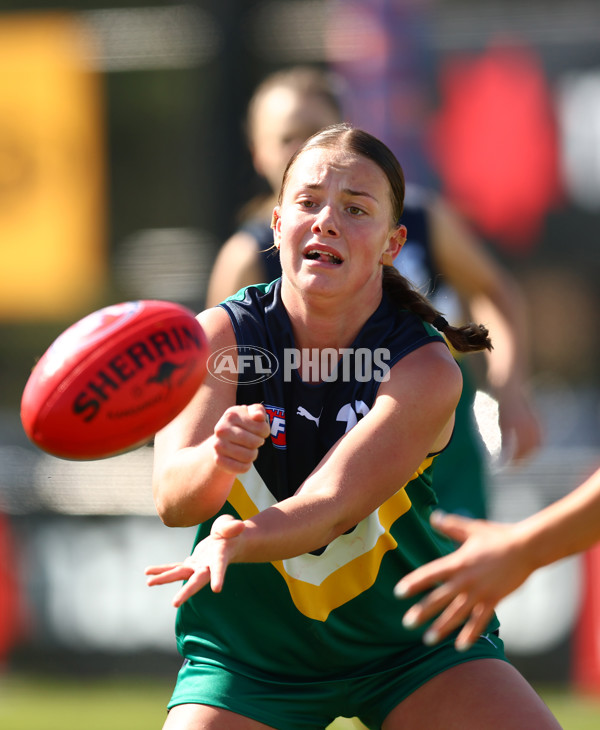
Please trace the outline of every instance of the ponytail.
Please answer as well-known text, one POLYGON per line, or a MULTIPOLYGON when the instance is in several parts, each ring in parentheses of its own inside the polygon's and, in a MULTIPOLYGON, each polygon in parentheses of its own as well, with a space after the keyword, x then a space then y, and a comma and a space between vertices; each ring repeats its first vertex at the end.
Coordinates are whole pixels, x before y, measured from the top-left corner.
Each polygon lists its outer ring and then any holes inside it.
POLYGON ((401 275, 394 266, 383 265, 383 288, 394 304, 401 308, 411 311, 443 333, 449 343, 456 351, 465 353, 492 349, 492 344, 486 326, 469 323, 460 327, 455 327, 449 324, 440 312, 434 308, 426 297, 412 287, 407 279, 401 275))

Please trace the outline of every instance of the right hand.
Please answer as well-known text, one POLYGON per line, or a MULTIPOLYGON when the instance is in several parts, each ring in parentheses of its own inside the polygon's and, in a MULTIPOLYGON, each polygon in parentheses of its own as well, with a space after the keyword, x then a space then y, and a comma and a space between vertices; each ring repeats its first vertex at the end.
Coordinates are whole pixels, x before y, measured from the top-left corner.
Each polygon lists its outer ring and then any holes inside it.
POLYGON ((209 583, 213 592, 221 592, 227 567, 234 559, 240 547, 241 537, 245 529, 245 523, 229 515, 221 515, 214 523, 209 536, 198 543, 191 555, 182 562, 163 565, 157 565, 146 567, 145 574, 149 577, 147 583, 150 587, 183 580, 187 582, 182 586, 173 599, 173 606, 178 607, 209 583))
POLYGON ((258 455, 258 451, 270 434, 270 427, 267 414, 262 404, 253 404, 248 406, 242 405, 232 406, 226 410, 215 426, 213 437, 213 451, 216 465, 225 471, 235 474, 247 472, 250 468, 258 455))

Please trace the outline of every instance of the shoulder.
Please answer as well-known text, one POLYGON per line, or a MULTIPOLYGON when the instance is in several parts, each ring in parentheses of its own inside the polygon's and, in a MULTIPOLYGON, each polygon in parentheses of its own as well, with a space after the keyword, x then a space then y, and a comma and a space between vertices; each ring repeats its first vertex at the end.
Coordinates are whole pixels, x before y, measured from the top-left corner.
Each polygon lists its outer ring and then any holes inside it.
POLYGON ((241 230, 232 235, 223 245, 218 254, 211 275, 207 295, 207 305, 212 306, 217 304, 243 287, 264 280, 264 270, 259 251, 259 242, 249 230, 241 230))
MULTIPOLYGON (((260 345, 267 336, 269 331, 282 325, 282 306, 279 294, 279 280, 266 284, 259 284, 244 287, 214 308, 221 313, 216 324, 223 322, 223 314, 227 319, 237 344, 241 346, 254 345, 260 345)), ((202 316, 216 317, 216 315, 206 313, 202 316)))
POLYGON ((258 250, 258 241, 251 228, 242 228, 235 232, 222 246, 217 257, 217 261, 229 263, 243 264, 253 260, 257 256, 258 250))
POLYGON ((235 335, 231 320, 226 310, 220 306, 216 306, 205 310, 199 314, 196 318, 202 327, 210 347, 211 351, 224 347, 235 345, 235 335))
POLYGON ((387 381, 381 383, 373 408, 375 415, 395 437, 398 450, 413 449, 422 456, 440 451, 447 445, 453 428, 455 411, 462 389, 462 374, 444 343, 432 342, 412 352, 392 367, 387 381))
POLYGON ((428 402, 434 399, 438 400, 442 403, 447 403, 454 408, 462 390, 462 375, 460 369, 444 342, 432 341, 412 351, 391 367, 389 381, 382 383, 379 393, 400 396, 405 399, 409 393, 414 398, 422 402, 428 402))

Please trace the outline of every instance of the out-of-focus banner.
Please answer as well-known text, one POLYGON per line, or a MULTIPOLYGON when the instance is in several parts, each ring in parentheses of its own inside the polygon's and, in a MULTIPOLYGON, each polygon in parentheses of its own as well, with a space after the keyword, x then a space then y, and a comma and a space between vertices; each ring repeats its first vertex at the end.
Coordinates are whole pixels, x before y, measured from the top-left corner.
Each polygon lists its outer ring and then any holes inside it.
POLYGON ((83 24, 65 13, 19 14, 0 16, 0 320, 52 319, 71 316, 94 304, 104 284, 106 275, 103 101, 101 79, 89 66, 87 59, 93 57, 90 46, 93 41, 83 24))

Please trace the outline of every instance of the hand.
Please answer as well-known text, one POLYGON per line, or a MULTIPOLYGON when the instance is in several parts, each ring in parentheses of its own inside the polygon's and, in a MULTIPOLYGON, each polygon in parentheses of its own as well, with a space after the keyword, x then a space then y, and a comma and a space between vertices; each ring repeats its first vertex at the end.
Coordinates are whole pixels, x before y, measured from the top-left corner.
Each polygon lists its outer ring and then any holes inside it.
POLYGON ((524 394, 507 397, 499 397, 498 401, 499 415, 499 426, 502 437, 503 450, 509 462, 530 458, 540 448, 542 441, 542 430, 538 419, 528 399, 524 394))
POLYGON ((270 428, 267 414, 263 406, 259 404, 246 405, 229 407, 214 427, 213 451, 216 464, 224 470, 235 474, 244 473, 248 471, 257 457, 259 448, 270 434, 270 428))
POLYGON ((433 645, 464 623, 455 643, 457 649, 463 651, 469 648, 485 629, 493 615, 494 608, 501 599, 521 585, 535 567, 527 563, 525 549, 523 551, 519 524, 502 524, 433 512, 430 523, 440 532, 463 544, 455 552, 424 565, 403 578, 394 589, 396 597, 405 598, 431 588, 431 592, 407 611, 403 618, 403 624, 408 628, 415 628, 441 613, 422 637, 426 644, 433 645))
POLYGON ((150 586, 159 585, 184 580, 188 581, 173 598, 173 606, 178 607, 209 583, 213 592, 221 592, 227 567, 238 553, 240 545, 240 538, 245 528, 245 523, 228 515, 223 515, 215 520, 209 536, 197 544, 192 554, 182 562, 159 566, 151 566, 145 569, 145 574, 151 576, 146 583, 150 586))

